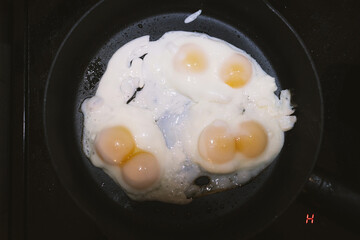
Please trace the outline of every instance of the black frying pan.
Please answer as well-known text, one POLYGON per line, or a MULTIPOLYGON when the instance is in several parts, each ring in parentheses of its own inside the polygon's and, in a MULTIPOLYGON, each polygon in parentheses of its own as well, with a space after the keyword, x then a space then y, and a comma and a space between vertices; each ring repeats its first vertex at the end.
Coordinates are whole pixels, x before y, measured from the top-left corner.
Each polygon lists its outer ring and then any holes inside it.
POLYGON ((239 1, 209 1, 195 0, 174 2, 158 0, 147 1, 133 0, 131 1, 102 1, 85 14, 70 31, 60 48, 52 65, 46 88, 44 118, 46 139, 54 166, 62 183, 76 201, 98 224, 108 236, 122 237, 161 236, 169 238, 177 238, 199 236, 214 238, 219 237, 225 239, 252 236, 278 217, 297 196, 315 164, 322 134, 322 102, 319 83, 313 64, 303 44, 291 27, 275 10, 264 1, 245 0, 239 1), (82 101, 95 93, 97 84, 112 54, 122 45, 135 38, 148 34, 154 40, 171 30, 198 31, 225 40, 244 50, 256 59, 265 71, 276 78, 279 89, 291 89, 298 119, 294 129, 286 133, 285 144, 278 158, 266 169, 249 183, 239 188, 199 198, 187 205, 175 205, 156 202, 137 202, 130 200, 118 186, 100 169, 93 166, 83 153, 81 143, 83 117, 80 108, 82 101), (184 24, 184 18, 201 8, 203 14, 190 24, 184 24))

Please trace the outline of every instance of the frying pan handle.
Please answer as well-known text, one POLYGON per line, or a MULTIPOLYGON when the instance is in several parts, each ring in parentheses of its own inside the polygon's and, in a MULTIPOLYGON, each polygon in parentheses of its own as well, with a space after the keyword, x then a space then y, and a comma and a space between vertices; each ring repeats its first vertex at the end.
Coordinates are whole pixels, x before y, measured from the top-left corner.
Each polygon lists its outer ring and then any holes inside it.
POLYGON ((350 221, 354 219, 359 219, 360 215, 360 194, 347 187, 343 184, 335 180, 328 178, 324 175, 317 172, 312 173, 304 187, 303 191, 311 200, 312 204, 319 208, 320 212, 322 210, 327 213, 334 213, 334 216, 338 219, 347 219, 350 221))

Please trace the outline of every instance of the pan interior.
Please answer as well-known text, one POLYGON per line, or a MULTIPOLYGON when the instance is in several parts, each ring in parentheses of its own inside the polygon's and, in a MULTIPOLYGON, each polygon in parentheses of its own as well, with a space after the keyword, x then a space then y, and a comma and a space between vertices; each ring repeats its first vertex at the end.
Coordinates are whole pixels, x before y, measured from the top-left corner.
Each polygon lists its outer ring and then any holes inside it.
MULTIPOLYGON (((145 35, 149 35, 151 40, 156 40, 169 31, 192 31, 204 33, 224 40, 244 50, 256 59, 266 72, 277 79, 276 73, 270 62, 256 44, 243 33, 230 25, 211 17, 204 15, 200 16, 191 24, 185 24, 184 20, 189 13, 171 13, 152 16, 133 23, 113 35, 105 42, 100 44, 101 48, 96 52, 89 62, 83 74, 83 80, 79 81, 78 92, 76 98, 75 115, 76 139, 77 143, 82 143, 81 134, 83 126, 83 117, 80 109, 80 105, 85 99, 94 95, 99 81, 106 68, 107 63, 116 50, 131 40, 145 35)), ((151 216, 157 213, 158 219, 165 214, 164 221, 168 221, 168 210, 176 217, 172 219, 178 222, 179 217, 184 219, 189 224, 193 224, 193 221, 209 221, 211 217, 218 217, 241 206, 245 200, 249 198, 254 192, 251 186, 252 191, 247 191, 250 186, 225 193, 219 193, 213 196, 204 197, 196 200, 188 206, 178 206, 155 203, 147 203, 137 204, 126 197, 119 186, 111 180, 105 172, 100 169, 93 166, 86 157, 81 152, 82 160, 84 164, 96 183, 119 208, 126 206, 127 209, 139 208, 142 211, 134 211, 133 213, 141 212, 142 217, 151 216), (192 215, 197 217, 192 219, 192 215), (191 210, 183 212, 187 209, 191 210)), ((266 179, 267 172, 257 179, 257 184, 250 184, 259 188, 262 184, 258 184, 266 179)), ((79 149, 83 147, 78 144, 79 149)))
POLYGON ((155 10, 144 1, 133 1, 122 5, 116 1, 106 1, 97 5, 82 18, 69 34, 58 53, 49 76, 45 102, 45 129, 49 148, 54 166, 62 182, 79 205, 107 231, 114 233, 129 231, 137 235, 136 225, 153 232, 180 230, 186 232, 220 229, 239 235, 261 228, 283 210, 299 191, 314 163, 320 137, 321 121, 321 101, 318 91, 318 83, 312 65, 298 40, 283 22, 262 1, 243 1, 244 6, 225 0, 222 5, 193 1, 172 4, 159 1, 151 1, 159 7, 155 10), (284 147, 278 158, 256 178, 242 187, 196 199, 188 205, 176 205, 157 202, 137 202, 130 200, 117 184, 105 173, 92 165, 82 151, 82 140, 83 116, 80 110, 81 103, 87 98, 94 95, 99 81, 113 53, 124 44, 140 36, 150 35, 151 40, 156 40, 166 32, 176 30, 201 32, 224 40, 244 50, 254 58, 268 74, 276 78, 279 90, 289 88, 295 93, 294 98, 300 109, 296 113, 300 122, 286 137, 284 147), (189 14, 202 8, 203 13, 193 22, 185 25, 184 20, 189 14), (237 224, 244 224, 247 228, 238 230, 237 224), (142 8, 137 8, 136 3, 143 4, 142 8), (303 152, 297 145, 309 150, 303 152), (287 41, 286 48, 281 41, 287 41), (136 14, 129 13, 136 10, 136 14), (305 98, 308 93, 310 97, 305 98))

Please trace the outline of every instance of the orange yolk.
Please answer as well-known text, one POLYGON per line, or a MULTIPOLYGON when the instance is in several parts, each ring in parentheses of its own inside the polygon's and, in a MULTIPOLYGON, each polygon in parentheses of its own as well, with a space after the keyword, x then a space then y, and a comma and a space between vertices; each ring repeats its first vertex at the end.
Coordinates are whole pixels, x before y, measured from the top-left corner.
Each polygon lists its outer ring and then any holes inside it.
POLYGON ((232 56, 226 60, 225 61, 221 67, 220 72, 220 76, 223 81, 228 85, 233 88, 240 88, 246 85, 250 79, 252 75, 252 66, 249 60, 245 57, 239 54, 237 54, 232 56))
POLYGON ((247 157, 252 158, 259 156, 265 149, 267 145, 268 139, 267 134, 265 130, 262 125, 254 121, 248 121, 240 124, 239 129, 240 129, 240 133, 236 136, 236 149, 247 157))
POLYGON ((185 44, 180 47, 174 58, 174 67, 179 71, 183 71, 192 73, 196 73, 203 72, 207 67, 207 61, 205 52, 201 49, 201 47, 195 44, 185 44))

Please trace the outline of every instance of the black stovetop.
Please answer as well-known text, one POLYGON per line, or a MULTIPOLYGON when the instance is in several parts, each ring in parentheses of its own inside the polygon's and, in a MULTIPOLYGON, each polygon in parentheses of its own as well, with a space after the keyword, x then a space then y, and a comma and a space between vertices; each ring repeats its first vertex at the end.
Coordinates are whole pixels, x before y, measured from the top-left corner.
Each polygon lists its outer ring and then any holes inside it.
MULTIPOLYGON (((6 213, 9 217, 1 229, 0 239, 107 239, 99 229, 94 221, 78 207, 60 183, 53 169, 45 145, 43 133, 42 104, 46 79, 53 58, 64 37, 73 25, 98 0, 81 0, 67 1, 57 0, 47 1, 43 0, 29 1, 15 1, 12 18, 12 95, 10 112, 12 117, 10 135, 11 151, 9 203, 6 213), (27 95, 28 99, 22 100, 23 93, 27 95)), ((357 107, 359 92, 357 88, 359 78, 357 72, 360 68, 360 4, 355 0, 324 0, 320 1, 308 0, 299 1, 271 0, 270 2, 283 15, 299 34, 311 54, 319 75, 323 92, 325 116, 323 142, 315 169, 339 181, 360 193, 360 163, 357 151, 360 145, 358 134, 357 107)), ((331 209, 324 208, 305 194, 301 194, 282 215, 259 235, 254 239, 336 239, 360 239, 360 230, 351 224, 360 219, 349 219, 345 216, 340 217, 334 215, 331 209), (306 224, 306 215, 314 216, 314 222, 306 224)))

